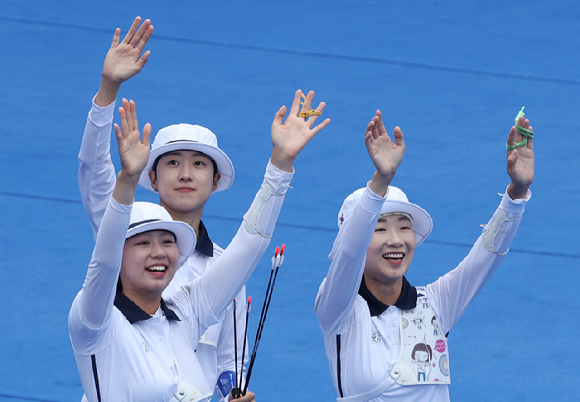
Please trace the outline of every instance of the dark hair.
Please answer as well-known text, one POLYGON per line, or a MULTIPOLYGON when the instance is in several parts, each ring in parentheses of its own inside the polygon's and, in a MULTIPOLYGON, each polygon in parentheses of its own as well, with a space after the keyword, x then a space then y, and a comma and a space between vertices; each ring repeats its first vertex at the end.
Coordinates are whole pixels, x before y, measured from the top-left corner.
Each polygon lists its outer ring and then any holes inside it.
MULTIPOLYGON (((213 168, 213 178, 214 176, 214 179, 218 172, 217 164, 213 158, 206 154, 199 151, 195 151, 201 153, 199 154, 206 157, 212 162, 213 168)), ((168 153, 164 153, 164 154, 158 156, 155 160, 152 166, 152 170, 155 172, 155 176, 157 176, 157 167, 159 162, 161 158, 167 154, 168 153)))
POLYGON ((427 344, 423 343, 419 343, 415 345, 411 354, 412 359, 415 360, 415 353, 418 351, 422 351, 428 353, 429 357, 428 361, 430 362, 432 359, 432 348, 427 344))

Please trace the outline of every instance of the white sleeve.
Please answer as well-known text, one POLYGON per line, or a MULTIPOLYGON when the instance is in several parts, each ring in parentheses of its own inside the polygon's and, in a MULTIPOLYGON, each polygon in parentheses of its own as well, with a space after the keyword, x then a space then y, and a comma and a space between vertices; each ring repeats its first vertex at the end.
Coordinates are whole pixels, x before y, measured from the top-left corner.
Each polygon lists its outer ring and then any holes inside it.
POLYGON ((95 238, 109 199, 113 191, 116 179, 114 166, 111 160, 110 149, 111 132, 115 107, 115 102, 105 107, 100 107, 95 104, 93 97, 92 107, 89 112, 78 157, 79 167, 78 178, 82 201, 92 227, 95 238))
POLYGON ((116 293, 116 287, 119 275, 125 236, 129 222, 131 207, 118 204, 112 198, 105 212, 100 230, 97 236, 96 243, 83 287, 73 302, 69 315, 69 328, 71 340, 76 351, 81 352, 87 352, 95 346, 110 322, 116 293))
POLYGON ((465 259, 453 270, 433 283, 428 285, 426 289, 442 329, 445 333, 449 332, 492 276, 502 261, 517 231, 527 202, 532 195, 529 191, 527 199, 511 200, 506 191, 500 205, 465 259), (491 231, 495 229, 496 234, 492 236, 491 231), (484 243, 491 244, 491 246, 485 247, 484 243))
POLYGON ((367 186, 352 214, 339 231, 330 255, 331 263, 328 275, 321 285, 319 289, 315 304, 315 308, 322 331, 327 334, 338 334, 343 329, 352 313, 364 271, 366 259, 366 252, 375 230, 385 198, 377 195, 367 186))
POLYGON ((286 191, 294 174, 281 171, 269 162, 262 187, 258 192, 236 235, 221 256, 201 278, 203 290, 214 313, 219 316, 233 300, 243 287, 263 255, 269 243, 284 200, 286 191), (251 233, 247 230, 250 221, 257 223, 256 233, 251 233))

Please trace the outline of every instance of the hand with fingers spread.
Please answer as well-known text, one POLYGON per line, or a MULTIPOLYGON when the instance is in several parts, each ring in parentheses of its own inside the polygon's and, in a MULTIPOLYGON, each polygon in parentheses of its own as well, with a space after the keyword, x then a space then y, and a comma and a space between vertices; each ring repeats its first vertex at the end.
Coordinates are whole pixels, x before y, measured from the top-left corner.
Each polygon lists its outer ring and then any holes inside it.
POLYGON ((376 171, 370 184, 371 189, 377 194, 383 196, 386 192, 389 185, 402 161, 405 151, 405 146, 404 137, 399 127, 395 127, 393 135, 395 139, 395 142, 390 138, 383 123, 381 113, 378 109, 375 115, 367 126, 365 134, 365 142, 367 151, 375 166, 376 171))
POLYGON ((141 174, 148 161, 150 150, 150 144, 151 126, 148 122, 143 129, 143 140, 139 131, 135 104, 133 100, 129 101, 123 98, 123 107, 119 107, 121 126, 115 124, 115 129, 121 163, 121 170, 118 175, 116 185, 113 194, 114 199, 121 204, 128 205, 132 203, 136 187, 141 174))
MULTIPOLYGON (((299 90, 295 92, 295 97, 285 122, 283 122, 287 110, 286 106, 282 106, 276 114, 271 128, 271 132, 273 147, 271 160, 274 165, 280 169, 287 172, 292 172, 294 160, 310 140, 320 131, 330 123, 330 119, 327 119, 313 128, 313 126, 319 116, 315 115, 305 118, 299 116, 300 110, 309 110, 314 96, 314 92, 310 90, 301 108, 300 102, 303 92, 299 90)), ((322 101, 315 110, 315 112, 322 112, 326 105, 322 101)))
POLYGON ((143 52, 144 48, 151 36, 154 29, 149 19, 145 20, 140 27, 141 17, 136 17, 132 25, 123 40, 120 41, 121 29, 117 28, 114 35, 112 43, 104 62, 100 88, 96 100, 97 105, 102 106, 107 106, 115 100, 121 84, 140 72, 149 59, 150 51, 143 52))
MULTIPOLYGON (((527 143, 512 150, 507 150, 507 172, 511 179, 511 182, 508 187, 508 194, 511 199, 526 199, 529 188, 534 178, 534 165, 533 138, 528 138, 527 143)), ((507 144, 511 146, 525 139, 525 136, 517 132, 516 127, 513 125, 508 135, 507 144)), ((522 114, 517 121, 517 125, 529 130, 534 131, 528 120, 522 114)))

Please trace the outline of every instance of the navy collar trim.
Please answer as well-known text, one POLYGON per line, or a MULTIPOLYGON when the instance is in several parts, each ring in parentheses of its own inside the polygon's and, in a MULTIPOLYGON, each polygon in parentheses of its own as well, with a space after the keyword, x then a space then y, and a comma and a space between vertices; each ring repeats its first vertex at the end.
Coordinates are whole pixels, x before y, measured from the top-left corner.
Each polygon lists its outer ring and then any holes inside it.
MULTIPOLYGON (((416 307, 417 295, 417 291, 415 287, 411 286, 404 276, 403 281, 401 294, 394 306, 404 310, 409 310, 416 307)), ((359 293, 367 303, 372 317, 381 315, 389 306, 383 303, 376 298, 365 285, 364 275, 359 289, 359 293)))
POLYGON ((204 224, 200 220, 199 230, 200 228, 200 234, 198 239, 196 245, 195 249, 199 252, 209 257, 213 257, 213 243, 210 238, 204 224))
MULTIPOLYGON (((117 307, 130 323, 133 324, 140 321, 150 320, 151 316, 145 312, 132 301, 128 298, 121 292, 117 291, 114 302, 114 306, 117 307)), ((172 310, 168 308, 164 300, 162 298, 161 301, 160 306, 168 320, 175 320, 180 321, 177 315, 172 310)))

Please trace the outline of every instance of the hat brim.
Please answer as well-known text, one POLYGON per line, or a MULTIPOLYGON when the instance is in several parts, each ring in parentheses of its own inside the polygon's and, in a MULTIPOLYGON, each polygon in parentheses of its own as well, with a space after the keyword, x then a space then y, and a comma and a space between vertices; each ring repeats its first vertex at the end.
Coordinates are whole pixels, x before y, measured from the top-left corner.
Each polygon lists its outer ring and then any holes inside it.
POLYGON ((422 208, 415 204, 397 200, 387 200, 384 201, 381 211, 381 214, 394 213, 400 212, 408 214, 413 218, 413 225, 412 227, 416 236, 416 246, 418 246, 428 237, 432 230, 433 226, 433 222, 429 214, 422 208))
POLYGON ((178 267, 181 267, 189 258, 195 249, 196 243, 196 238, 195 233, 191 227, 184 222, 174 221, 166 221, 161 220, 157 221, 139 224, 138 226, 128 229, 126 235, 126 239, 141 233, 157 230, 161 230, 168 231, 174 234, 176 238, 176 243, 180 254, 178 267))
POLYGON ((218 171, 221 176, 216 188, 213 192, 219 192, 230 188, 233 182, 235 175, 233 164, 227 155, 219 148, 209 145, 192 141, 176 141, 161 146, 151 151, 148 162, 140 177, 139 185, 147 190, 158 193, 151 185, 151 181, 149 177, 149 171, 153 169, 153 164, 158 157, 169 152, 183 150, 197 151, 207 155, 213 159, 216 163, 218 171))

